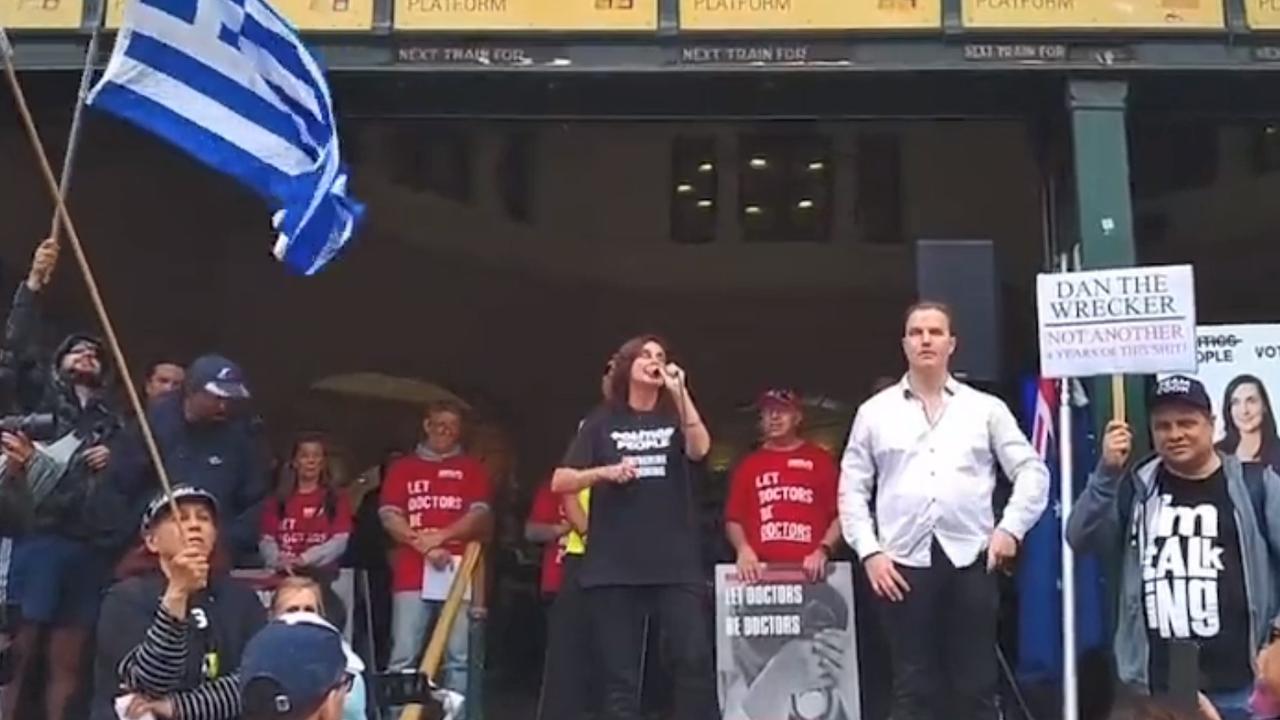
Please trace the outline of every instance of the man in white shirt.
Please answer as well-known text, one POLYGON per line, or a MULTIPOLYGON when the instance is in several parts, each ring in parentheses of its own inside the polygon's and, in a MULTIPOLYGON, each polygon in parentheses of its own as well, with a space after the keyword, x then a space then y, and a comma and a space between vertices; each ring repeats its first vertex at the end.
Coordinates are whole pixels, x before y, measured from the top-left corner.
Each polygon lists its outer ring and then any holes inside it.
POLYGON ((1048 471, 1002 400, 954 380, 948 366, 956 346, 949 309, 941 303, 921 302, 908 309, 902 343, 909 370, 902 380, 878 393, 859 408, 842 460, 838 504, 842 533, 864 564, 872 588, 879 598, 890 646, 894 678, 893 720, 995 720, 998 675, 995 654, 998 590, 993 571, 1006 569, 1016 555, 1019 542, 1045 509, 1050 479, 1048 471), (997 526, 992 499, 998 463, 1013 483, 1013 493, 997 526), (876 506, 874 520, 870 506, 873 492, 876 506))

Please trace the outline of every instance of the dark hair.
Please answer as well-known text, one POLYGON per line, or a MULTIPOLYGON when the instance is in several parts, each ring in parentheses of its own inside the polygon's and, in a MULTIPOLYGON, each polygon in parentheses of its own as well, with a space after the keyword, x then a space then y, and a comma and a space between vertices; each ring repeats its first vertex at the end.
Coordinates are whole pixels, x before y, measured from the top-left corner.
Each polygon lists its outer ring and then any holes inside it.
POLYGON ((154 375, 159 366, 164 365, 171 365, 183 369, 185 374, 186 365, 180 361, 168 356, 163 356, 152 360, 146 365, 143 377, 144 381, 150 380, 154 375))
POLYGON ((282 517, 285 512, 285 507, 290 497, 297 491, 298 479, 291 463, 303 444, 319 444, 324 450, 327 462, 322 466, 319 483, 325 494, 324 506, 327 517, 332 523, 337 511, 337 501, 333 480, 328 463, 329 444, 323 433, 308 431, 297 434, 293 440, 289 454, 289 462, 282 465, 276 496, 278 514, 282 517))
POLYGON ((1225 437, 1216 446, 1224 453, 1235 454, 1242 438, 1231 413, 1231 397, 1243 385, 1252 384, 1257 388, 1263 404, 1264 412, 1260 432, 1262 436, 1256 460, 1273 465, 1280 465, 1280 440, 1277 436, 1277 424, 1267 390, 1260 379, 1250 374, 1241 374, 1232 379, 1225 388, 1221 410, 1225 437))
POLYGON ((904 313, 903 318, 904 327, 914 313, 922 311, 935 311, 944 315, 948 322, 950 334, 954 334, 954 330, 952 326, 954 322, 954 315, 950 306, 943 302, 934 300, 922 299, 909 306, 904 313))
MULTIPOLYGON (((645 345, 651 342, 660 345, 670 358, 671 352, 670 347, 662 337, 655 334, 645 334, 630 338, 623 343, 613 357, 613 367, 608 383, 609 393, 605 401, 621 408, 628 408, 630 400, 630 384, 632 369, 636 359, 640 357, 645 345)), ((670 408, 674 411, 671 400, 665 392, 659 395, 658 407, 670 408)))

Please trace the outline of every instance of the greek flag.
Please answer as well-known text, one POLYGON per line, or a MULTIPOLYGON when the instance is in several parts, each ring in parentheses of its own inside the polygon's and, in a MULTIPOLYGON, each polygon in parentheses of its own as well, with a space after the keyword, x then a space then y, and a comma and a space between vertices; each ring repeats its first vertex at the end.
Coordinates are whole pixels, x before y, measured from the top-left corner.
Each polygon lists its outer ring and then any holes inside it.
POLYGON ((349 240, 365 208, 347 193, 348 171, 340 161, 338 133, 330 93, 321 68, 289 22, 263 0, 127 0, 125 19, 104 75, 89 97, 89 104, 123 118, 163 138, 217 170, 236 178, 266 198, 275 210, 272 223, 278 235, 274 255, 298 272, 311 275, 332 259, 349 240))

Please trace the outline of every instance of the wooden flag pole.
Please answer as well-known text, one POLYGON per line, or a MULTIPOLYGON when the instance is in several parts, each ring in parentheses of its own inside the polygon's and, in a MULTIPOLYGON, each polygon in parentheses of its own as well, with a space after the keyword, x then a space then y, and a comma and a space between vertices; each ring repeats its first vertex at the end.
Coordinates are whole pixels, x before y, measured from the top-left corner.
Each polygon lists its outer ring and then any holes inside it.
POLYGON ((1125 386, 1124 375, 1116 374, 1111 377, 1112 384, 1111 389, 1113 409, 1113 418, 1118 421, 1127 423, 1126 405, 1125 386))
POLYGON ((55 204, 55 209, 68 238, 90 295, 91 302, 102 326, 110 351, 123 379, 129 401, 138 420, 145 444, 175 519, 179 516, 170 481, 130 370, 81 242, 59 189, 59 184, 54 174, 17 76, 13 60, 13 48, 4 29, 0 26, 0 58, 4 65, 4 72, 29 140, 36 155, 43 179, 55 204))
MULTIPOLYGON (((468 543, 459 568, 454 577, 420 665, 420 672, 429 679, 434 679, 442 663, 451 631, 457 615, 461 611, 464 595, 482 558, 482 547, 480 542, 473 541, 468 543)), ((416 704, 409 704, 402 711, 398 720, 420 720, 423 706, 416 704)))

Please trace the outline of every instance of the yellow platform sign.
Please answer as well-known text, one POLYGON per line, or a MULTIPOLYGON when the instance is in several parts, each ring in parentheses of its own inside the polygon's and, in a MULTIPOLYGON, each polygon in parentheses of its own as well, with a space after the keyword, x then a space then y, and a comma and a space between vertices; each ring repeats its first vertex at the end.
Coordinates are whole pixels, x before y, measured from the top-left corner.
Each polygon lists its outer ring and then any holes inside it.
POLYGON ((1224 29, 1224 0, 963 0, 963 23, 968 28, 1100 30, 1120 29, 1195 30, 1224 29))
MULTIPOLYGON (((367 31, 372 29, 373 19, 373 0, 271 0, 271 5, 284 15, 302 31, 367 31)), ((119 27, 123 18, 125 2, 132 0, 106 0, 109 4, 106 20, 106 26, 113 29, 119 27)))
POLYGON ((941 27, 941 0, 680 0, 680 25, 683 30, 734 30, 741 31, 885 29, 925 29, 941 27))
POLYGON ((0 27, 17 30, 32 29, 74 29, 81 27, 84 7, 83 0, 0 0, 0 27))
POLYGON ((653 31, 657 29, 658 0, 395 0, 395 29, 400 30, 471 31, 476 30, 517 31, 653 31))
POLYGON ((1245 0, 1246 16, 1249 27, 1258 30, 1280 30, 1280 0, 1245 0))

